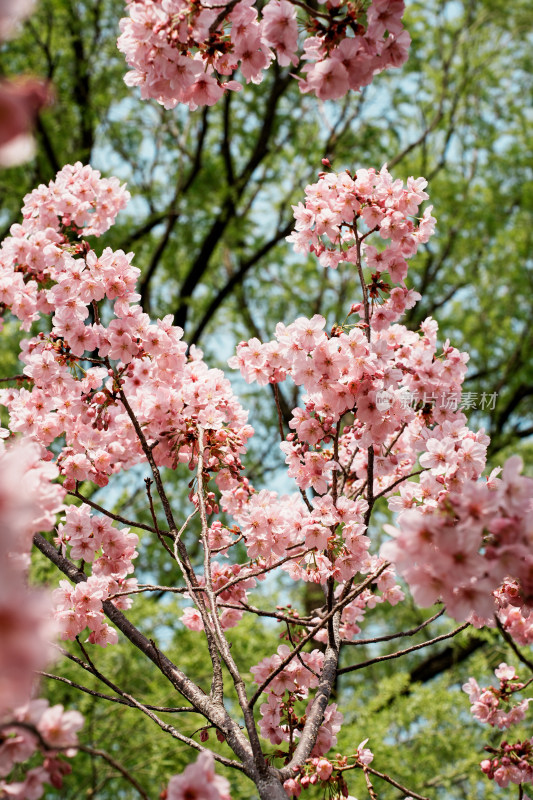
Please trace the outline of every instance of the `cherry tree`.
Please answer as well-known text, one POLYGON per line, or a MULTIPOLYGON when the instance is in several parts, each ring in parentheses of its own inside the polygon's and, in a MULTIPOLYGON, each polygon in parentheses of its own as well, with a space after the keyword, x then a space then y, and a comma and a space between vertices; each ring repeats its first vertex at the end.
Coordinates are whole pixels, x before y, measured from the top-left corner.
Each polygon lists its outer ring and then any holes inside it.
MULTIPOLYGON (((152 321, 140 305, 134 254, 97 246, 130 198, 125 186, 82 163, 64 166, 47 186, 41 185, 23 199, 22 223, 14 225, 0 248, 0 304, 29 336, 21 341, 21 374, 5 377, 0 401, 10 415, 0 462, 4 508, 2 610, 9 634, 0 687, 2 775, 39 749, 45 760, 21 781, 0 783, 6 797, 39 798, 46 782, 59 786, 79 743, 80 714, 30 698, 32 675, 47 662, 50 620, 24 582, 31 542, 64 576, 50 595, 57 638, 78 641, 84 655, 78 665, 99 679, 114 696, 199 755, 180 775, 168 776, 167 800, 228 800, 229 780, 215 772, 215 762, 246 774, 263 800, 298 796, 310 786, 320 786, 333 797, 349 797, 350 770, 362 771, 370 798, 376 798, 375 778, 388 782, 405 796, 425 800, 417 785, 403 786, 373 757, 370 730, 352 751, 332 756, 344 718, 333 691, 340 676, 451 638, 467 627, 498 627, 524 663, 533 668, 518 647, 533 642, 532 480, 522 475, 518 456, 484 478, 488 436, 469 429, 460 396, 469 355, 438 339, 438 324, 430 317, 412 332, 400 320, 421 298, 408 284, 409 260, 435 231, 425 178, 395 179, 384 164, 336 173, 326 158, 321 171, 294 208, 295 228, 288 238, 297 254, 316 256, 318 269, 352 270, 359 278, 360 296, 348 299, 344 319, 329 324, 321 315, 277 322, 270 342, 253 338, 238 345, 229 367, 274 396, 288 493, 255 486, 245 467, 247 444, 254 432, 227 376, 207 365, 199 348, 186 342, 171 316, 152 321), (422 609, 440 601, 458 625, 448 632, 370 661, 339 666, 340 650, 350 650, 375 606, 402 604, 408 591, 422 609), (179 709, 199 716, 200 742, 160 718, 164 709, 144 704, 98 671, 93 650, 117 644, 120 633, 149 660, 187 704, 179 709), (164 590, 187 598, 180 622, 206 641, 211 667, 209 688, 184 672, 126 613, 139 593, 164 590), (94 501, 84 486, 111 487, 128 470, 139 466, 147 472, 145 486, 152 524, 129 519, 94 501), (258 664, 239 664, 232 653, 230 633, 246 615, 269 618, 285 625, 284 643, 258 664), (322 601, 310 614, 252 603, 249 594, 261 581, 276 575, 322 587, 322 601), (141 585, 133 574, 140 535, 155 538, 181 574, 176 586, 141 585), (182 464, 190 469, 189 509, 174 510, 164 476, 182 464), (381 500, 397 515, 384 544, 376 543, 371 521, 381 500), (285 424, 278 386, 287 380, 305 393, 285 424), (210 729, 234 751, 231 759, 206 746, 210 729), (20 482, 31 488, 32 502, 10 500, 20 482), (189 546, 192 520, 199 522, 199 549, 189 546), (239 705, 227 708, 228 683, 239 705)), ((242 86, 233 74, 256 84, 273 61, 293 67, 301 90, 332 101, 406 59, 409 37, 401 26, 402 0, 326 4, 320 12, 304 3, 272 0, 259 11, 247 0, 220 4, 130 2, 118 44, 132 69, 125 80, 166 107, 209 105, 242 86)), ((497 669, 501 689, 480 689, 473 677, 467 686, 475 718, 501 728, 520 722, 527 712, 528 698, 510 708, 510 695, 528 687, 506 663, 497 669)), ((494 747, 480 769, 501 786, 533 782, 532 741, 494 747)), ((416 628, 389 637, 410 637, 442 615, 444 608, 416 628)), ((147 795, 133 777, 122 771, 143 797, 147 795)))

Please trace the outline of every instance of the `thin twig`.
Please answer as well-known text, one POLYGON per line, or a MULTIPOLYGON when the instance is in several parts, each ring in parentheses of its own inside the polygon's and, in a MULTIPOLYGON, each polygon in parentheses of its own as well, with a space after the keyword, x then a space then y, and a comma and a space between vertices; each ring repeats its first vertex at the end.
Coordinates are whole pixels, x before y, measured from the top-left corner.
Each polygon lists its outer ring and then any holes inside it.
POLYGON ((444 614, 446 609, 442 608, 441 610, 430 618, 426 620, 418 626, 410 630, 368 639, 356 640, 342 640, 342 645, 355 646, 372 644, 391 640, 396 638, 412 636, 444 614))
POLYGON ((144 800, 150 800, 149 796, 136 780, 124 766, 105 751, 78 744, 77 749, 88 754, 99 757, 106 761, 124 777, 137 791, 144 800))
POLYGON ((365 768, 368 772, 378 777, 387 782, 404 793, 406 796, 410 796, 416 800, 429 800, 428 796, 423 796, 410 789, 407 788, 385 774, 378 771, 368 766, 365 768))
POLYGON ((382 497, 393 489, 402 482, 418 475, 427 470, 424 468, 411 473, 405 476, 401 477, 388 486, 376 495, 375 494, 374 501, 375 501, 382 497))
POLYGON ((284 442, 285 436, 283 428, 283 415, 280 403, 279 388, 277 383, 273 383, 273 388, 276 406, 278 418, 278 428, 280 435, 281 441, 284 442))
POLYGON ((284 563, 288 561, 303 557, 312 551, 315 548, 309 548, 296 554, 287 556, 268 566, 234 579, 225 584, 214 592, 216 596, 217 596, 233 586, 252 577, 256 577, 273 570, 284 563))
POLYGON ((269 612, 239 601, 239 604, 225 603, 218 603, 219 607, 246 611, 261 616, 275 619, 278 621, 303 627, 311 627, 311 620, 308 618, 296 617, 292 617, 276 612, 269 612))
POLYGON ((67 492, 68 495, 73 496, 81 500, 95 510, 122 524, 154 533, 156 532, 153 527, 142 523, 130 520, 120 515, 111 512, 97 503, 83 495, 77 490, 67 492))
POLYGON ((374 573, 369 576, 351 592, 342 602, 338 602, 335 607, 324 616, 319 624, 315 625, 311 630, 285 658, 280 663, 259 686, 250 701, 250 707, 252 707, 269 684, 292 660, 297 654, 316 634, 320 630, 328 623, 329 619, 363 592, 384 570, 388 565, 387 561, 374 573))
MULTIPOLYGON (((201 522, 201 534, 204 551, 204 571, 207 597, 209 602, 215 639, 223 660, 232 678, 244 719, 251 747, 259 770, 266 770, 266 763, 259 739, 252 709, 249 705, 244 680, 230 651, 230 647, 222 629, 217 608, 217 597, 214 590, 212 578, 207 515, 205 502, 203 477, 204 429, 198 425, 197 491, 201 522)), ((212 686, 213 696, 221 702, 223 698, 223 685, 222 672, 219 676, 214 671, 212 686)))
POLYGON ((439 642, 453 637, 471 625, 467 622, 450 632, 439 636, 420 644, 414 645, 401 651, 377 657, 355 665, 339 669, 338 674, 343 674, 358 670, 380 662, 397 658, 407 654, 427 647, 439 642))
POLYGON ((501 621, 497 615, 495 615, 496 624, 502 636, 509 645, 519 660, 525 665, 533 672, 533 662, 530 660, 521 652, 509 633, 505 629, 501 621))
MULTIPOLYGON (((89 695, 112 702, 130 707, 136 707, 122 696, 115 697, 99 692, 77 683, 67 678, 42 671, 38 671, 37 674, 43 677, 64 683, 89 695)), ((192 707, 182 706, 184 707, 168 707, 156 706, 148 704, 143 704, 148 709, 162 713, 183 713, 185 712, 198 714, 201 713, 192 707)))

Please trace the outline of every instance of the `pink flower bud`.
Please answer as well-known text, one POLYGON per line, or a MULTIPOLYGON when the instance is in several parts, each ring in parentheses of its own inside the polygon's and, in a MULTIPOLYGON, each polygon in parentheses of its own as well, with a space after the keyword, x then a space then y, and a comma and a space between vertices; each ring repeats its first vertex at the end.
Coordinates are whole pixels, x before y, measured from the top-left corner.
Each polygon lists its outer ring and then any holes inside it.
POLYGON ((323 781, 327 781, 330 777, 333 771, 333 767, 331 763, 325 758, 321 758, 318 762, 316 768, 316 772, 319 778, 323 781))
POLYGON ((291 778, 284 782, 283 787, 289 797, 299 797, 301 793, 301 787, 295 779, 291 778))

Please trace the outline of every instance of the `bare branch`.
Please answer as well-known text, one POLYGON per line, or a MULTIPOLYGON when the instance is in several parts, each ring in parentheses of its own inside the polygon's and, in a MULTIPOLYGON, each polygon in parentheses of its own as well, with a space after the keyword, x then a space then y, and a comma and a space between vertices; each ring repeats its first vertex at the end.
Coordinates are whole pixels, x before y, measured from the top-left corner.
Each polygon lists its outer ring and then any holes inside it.
POLYGON ((280 663, 259 686, 250 701, 250 708, 255 704, 265 689, 270 683, 292 660, 315 635, 320 630, 326 625, 330 619, 358 596, 389 566, 388 561, 377 570, 369 576, 345 597, 342 601, 338 602, 332 610, 327 612, 319 623, 312 628, 311 630, 285 658, 280 663))
POLYGON ((442 641, 453 637, 470 626, 470 623, 465 623, 448 633, 441 635, 425 642, 410 647, 401 651, 377 657, 361 663, 339 669, 338 673, 339 675, 365 668, 373 664, 397 658, 407 654, 427 647, 442 641))
POLYGON ((105 751, 98 748, 98 749, 79 744, 77 745, 77 749, 88 754, 102 758, 116 770, 132 785, 144 800, 150 800, 148 795, 133 776, 124 766, 105 751))
POLYGON ((390 640, 402 637, 409 637, 414 635, 441 616, 445 613, 445 607, 433 616, 416 627, 409 630, 373 638, 358 640, 343 640, 340 642, 344 645, 350 645, 354 646, 372 644, 390 640))
MULTIPOLYGON (((97 691, 77 683, 65 677, 38 670, 37 674, 43 677, 64 683, 69 686, 92 696, 119 704, 131 707, 136 707, 130 701, 121 696, 115 697, 97 691)), ((143 704, 147 709, 163 713, 202 713, 191 707, 186 706, 178 707, 154 706, 149 704, 143 704)))
MULTIPOLYGON (((178 691, 210 722, 223 732, 235 753, 246 763, 250 762, 251 753, 249 745, 238 726, 231 718, 224 707, 216 703, 195 684, 151 641, 134 626, 108 599, 102 603, 106 615, 121 632, 142 652, 147 656, 178 691)), ((40 534, 35 534, 33 539, 35 546, 73 582, 77 584, 87 580, 87 576, 63 556, 40 534)), ((123 694, 136 705, 140 705, 133 697, 123 694)))

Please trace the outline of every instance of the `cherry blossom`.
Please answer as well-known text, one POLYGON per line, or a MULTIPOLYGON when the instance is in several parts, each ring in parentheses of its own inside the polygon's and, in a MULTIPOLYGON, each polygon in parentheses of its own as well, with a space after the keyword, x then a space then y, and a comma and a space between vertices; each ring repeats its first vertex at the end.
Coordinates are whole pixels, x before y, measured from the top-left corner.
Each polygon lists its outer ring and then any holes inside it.
POLYGON ((202 751, 196 761, 186 767, 183 773, 171 777, 166 794, 167 800, 231 800, 229 792, 229 782, 223 777, 214 773, 214 760, 212 754, 207 751, 202 751))
POLYGON ((485 689, 480 689, 475 679, 470 678, 468 683, 463 686, 463 690, 469 695, 472 715, 481 722, 504 729, 518 723, 524 719, 531 698, 526 698, 514 706, 510 706, 510 695, 514 692, 519 691, 525 686, 519 680, 513 668, 502 662, 494 672, 500 683, 500 688, 489 687, 485 689))
MULTIPOLYGON (((0 250, 0 296, 5 315, 11 314, 25 330, 41 319, 44 331, 21 341, 22 380, 0 392, 12 432, 28 440, 25 459, 6 480, 25 481, 39 501, 37 509, 13 508, 13 527, 24 517, 27 533, 10 539, 6 549, 22 570, 27 566, 32 532, 55 528, 55 543, 72 568, 52 594, 60 638, 106 647, 118 642, 118 630, 106 621, 105 609, 120 629, 114 610, 128 610, 139 587, 133 574, 139 538, 128 521, 84 500, 82 481, 104 488, 115 475, 138 466, 149 467, 165 504, 159 469, 186 465, 193 474, 188 498, 193 510, 180 531, 165 507, 169 531, 154 530, 182 569, 183 625, 213 641, 233 670, 224 634, 254 609, 248 593, 277 568, 293 579, 322 585, 329 602, 305 618, 292 608, 263 612, 284 625, 278 652, 248 667, 255 680, 259 733, 287 763, 300 749, 306 754, 282 776, 286 794, 294 796, 316 781, 347 795, 344 768, 368 770, 373 757, 364 740, 350 757, 328 758, 344 720, 335 702, 321 700, 319 721, 309 742, 309 720, 316 716, 325 664, 342 641, 352 642, 377 604, 397 605, 404 597, 399 575, 420 607, 442 600, 449 615, 478 626, 500 624, 521 642, 533 639, 529 613, 533 591, 530 553, 533 485, 516 456, 483 480, 488 436, 470 430, 459 403, 468 357, 446 342, 439 346, 437 323, 429 317, 416 332, 406 329, 400 318, 420 297, 407 285, 409 260, 435 230, 423 178, 395 179, 385 166, 341 173, 323 172, 294 209, 297 226, 289 238, 298 252, 315 254, 324 268, 353 270, 361 284, 362 302, 352 302, 344 321, 330 325, 322 315, 277 323, 271 341, 241 341, 229 363, 250 383, 277 385, 287 380, 302 391, 286 427, 280 417, 280 450, 286 462, 287 492, 255 487, 245 474, 242 459, 254 430, 223 371, 209 368, 198 348, 188 348, 170 316, 152 321, 139 304, 134 254, 98 248, 94 241, 110 227, 129 198, 124 185, 78 163, 64 168, 48 186, 41 186, 24 199, 23 222, 12 227, 0 250), (383 496, 398 519, 384 529, 392 538, 377 551, 369 526, 374 504, 383 496), (181 535, 194 515, 200 517, 202 568, 196 573, 181 535), (325 650, 302 648, 308 643, 323 643, 325 650), (327 620, 336 613, 334 640, 327 620)), ((283 0, 262 15, 242 0, 227 13, 233 26, 228 54, 239 52, 244 75, 256 81, 276 46, 291 60, 292 11, 283 0), (259 29, 266 16, 270 43, 263 46, 259 29)), ((473 677, 468 685, 474 716, 501 728, 525 715, 528 699, 511 708, 505 705, 515 677, 504 664, 497 673, 501 689, 480 689, 473 677)), ((169 781, 169 799, 228 800, 228 784, 214 773, 212 755, 202 751, 197 762, 169 781)), ((42 713, 42 726, 57 749, 74 750, 78 718, 57 709, 42 713)), ((377 2, 368 22, 377 35, 403 36, 390 19, 404 6, 377 2)), ((307 45, 308 79, 332 68, 316 42, 307 45)), ((198 11, 195 23, 204 36, 218 13, 209 6, 198 11)), ((33 740, 14 732, 8 751, 22 758, 33 740)), ((39 796, 46 774, 34 772, 20 791, 39 796)), ((499 773, 492 760, 486 772, 499 781, 514 780, 512 769, 499 773)), ((133 9, 131 15, 153 13, 163 25, 167 7, 133 9)), ((175 41, 188 34, 175 11, 175 41)), ((64 769, 54 762, 46 775, 58 782, 64 769)), ((334 80, 350 72, 344 61, 334 80)), ((222 90, 210 71, 204 80, 222 90)), ((10 465, 10 448, 0 458, 10 465)), ((21 656, 31 665, 33 652, 21 656)))
POLYGON ((60 753, 70 758, 76 755, 77 733, 84 724, 83 716, 78 711, 65 711, 62 705, 49 706, 48 700, 36 699, 13 710, 8 724, 3 725, 2 735, 4 739, 0 745, 0 790, 3 796, 20 798, 20 800, 37 800, 45 793, 44 784, 48 783, 58 790, 62 787, 63 776, 69 773, 71 768, 69 764, 59 757, 60 753), (22 782, 10 782, 3 780, 15 765, 26 761, 39 750, 43 753, 44 759, 43 765, 28 771, 22 782))
POLYGON ((199 4, 182 0, 136 2, 132 0, 126 6, 128 15, 121 20, 118 46, 132 70, 124 77, 128 86, 139 86, 142 99, 154 99, 169 110, 184 102, 193 110, 200 106, 213 105, 228 91, 240 91, 242 83, 232 78, 237 68, 246 82, 261 83, 270 64, 275 60, 283 67, 302 68, 305 78, 297 75, 300 91, 313 93, 321 100, 340 98, 350 90, 357 91, 371 82, 375 74, 391 67, 399 67, 407 58, 410 39, 401 22, 404 9, 403 1, 372 0, 367 12, 367 27, 362 7, 339 1, 315 14, 310 8, 287 0, 270 0, 258 11, 251 0, 228 3, 226 7, 213 3, 199 4), (306 32, 299 36, 299 28, 306 32))

